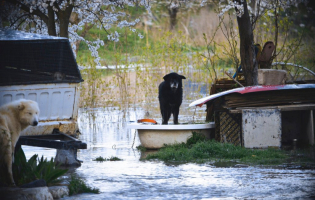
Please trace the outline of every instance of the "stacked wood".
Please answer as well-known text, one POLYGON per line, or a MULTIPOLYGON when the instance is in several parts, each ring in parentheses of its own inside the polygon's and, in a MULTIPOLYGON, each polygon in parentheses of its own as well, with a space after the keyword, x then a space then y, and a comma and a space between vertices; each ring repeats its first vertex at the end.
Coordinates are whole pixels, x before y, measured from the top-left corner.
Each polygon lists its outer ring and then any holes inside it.
POLYGON ((244 107, 255 107, 270 106, 285 105, 300 104, 315 103, 315 89, 290 89, 286 90, 280 90, 272 91, 256 92, 243 94, 235 93, 228 95, 224 96, 224 103, 223 107, 227 108, 244 107))
MULTIPOLYGON (((221 78, 223 79, 216 80, 212 85, 210 91, 210 95, 214 94, 228 90, 240 87, 234 80, 232 80, 225 78, 221 78)), ((207 105, 207 112, 206 121, 213 121, 214 119, 213 117, 214 111, 218 109, 214 107, 215 104, 209 103, 207 105)), ((245 85, 245 80, 239 80, 240 83, 244 85, 245 85)), ((217 104, 215 105, 220 105, 220 103, 215 103, 217 104)), ((220 100, 216 100, 214 101, 218 101, 220 100)))

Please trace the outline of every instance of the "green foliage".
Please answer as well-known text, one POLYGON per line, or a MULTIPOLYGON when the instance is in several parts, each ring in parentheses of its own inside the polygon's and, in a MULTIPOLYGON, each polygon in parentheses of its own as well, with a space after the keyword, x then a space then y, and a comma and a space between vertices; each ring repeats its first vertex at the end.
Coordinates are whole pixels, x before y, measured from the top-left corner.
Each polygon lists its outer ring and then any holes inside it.
POLYGON ((107 161, 107 159, 102 157, 103 156, 100 156, 93 160, 94 161, 99 161, 100 162, 107 161))
MULTIPOLYGON (((314 62, 312 50, 314 45, 314 34, 311 30, 312 25, 311 24, 312 13, 307 11, 304 4, 300 4, 296 7, 292 5, 289 9, 279 1, 271 2, 276 9, 265 10, 258 19, 255 26, 254 33, 255 43, 259 43, 262 47, 268 41, 273 41, 276 47, 271 61, 276 62, 292 63, 301 65, 315 71, 314 62)), ((284 69, 288 71, 290 79, 297 79, 305 76, 305 71, 299 70, 299 68, 287 66, 281 66, 280 69, 284 69), (295 77, 290 77, 291 76, 297 76, 295 77)), ((309 77, 304 78, 309 80, 309 77)))
MULTIPOLYGON (((100 62, 103 65, 112 65, 117 64, 116 61, 115 56, 119 56, 119 60, 124 60, 129 58, 131 53, 133 57, 134 56, 141 55, 142 51, 142 47, 146 45, 146 40, 139 37, 138 34, 145 35, 144 31, 140 29, 136 29, 135 28, 136 32, 132 32, 132 31, 126 28, 120 29, 122 28, 113 28, 108 31, 113 32, 117 31, 122 36, 118 42, 109 41, 107 38, 107 32, 101 29, 95 28, 91 28, 85 38, 89 40, 93 39, 94 40, 97 38, 103 40, 105 45, 100 47, 99 52, 99 56, 102 58, 100 62), (137 51, 134 50, 137 49, 137 51)), ((80 42, 79 49, 77 55, 79 65, 90 65, 90 52, 86 43, 80 42)), ((148 38, 150 41, 151 43, 151 38, 148 38)))
POLYGON ((35 169, 34 171, 36 178, 40 179, 44 179, 47 183, 49 185, 51 185, 59 182, 58 178, 65 174, 68 170, 69 169, 59 169, 59 168, 55 166, 54 160, 52 157, 50 161, 46 160, 48 159, 42 156, 39 160, 38 158, 38 164, 35 169))
POLYGON ((69 194, 70 196, 72 195, 84 193, 92 193, 99 194, 100 192, 98 188, 93 188, 87 185, 86 185, 85 181, 81 179, 74 176, 71 176, 71 179, 68 186, 69 190, 69 194))
POLYGON ((233 160, 237 160, 241 162, 247 163, 260 164, 278 164, 283 162, 289 157, 283 151, 276 149, 271 149, 273 148, 263 150, 259 149, 248 149, 228 143, 220 143, 213 140, 205 140, 199 136, 198 137, 192 136, 189 141, 189 143, 185 143, 170 145, 168 145, 160 149, 157 153, 148 155, 145 159, 157 159, 165 161, 188 162, 197 162, 220 161, 224 160, 226 161, 233 160))
MULTIPOLYGON (((98 93, 103 91, 98 91, 100 87, 101 84, 103 84, 103 80, 101 78, 104 73, 102 70, 100 70, 96 69, 96 66, 93 60, 90 57, 89 62, 89 68, 84 69, 81 71, 83 78, 85 81, 81 86, 81 92, 83 100, 82 103, 84 103, 83 107, 96 107, 98 93)), ((106 70, 105 73, 109 73, 111 71, 106 70)))
POLYGON ((113 156, 108 159, 110 161, 121 161, 123 160, 117 157, 113 156))
POLYGON ((146 150, 146 148, 141 145, 140 145, 136 147, 136 149, 142 152, 145 152, 146 150))
POLYGON ((104 158, 101 156, 98 157, 92 161, 97 161, 101 162, 106 161, 121 161, 123 160, 117 157, 113 156, 112 156, 109 158, 104 158))
POLYGON ((43 156, 39 159, 37 154, 33 155, 27 162, 24 152, 22 148, 20 148, 16 153, 15 155, 15 159, 13 165, 13 172, 15 183, 18 185, 20 185, 31 182, 38 179, 44 179, 48 185, 56 184, 57 183, 61 181, 58 178, 65 174, 68 170, 69 169, 61 169, 56 166, 52 157, 50 161, 49 160, 48 162, 46 157, 45 160, 43 156))
POLYGON ((206 141, 205 135, 202 134, 194 131, 193 130, 192 134, 187 140, 186 144, 188 148, 197 143, 200 142, 206 141))
POLYGON ((37 163, 37 159, 38 155, 36 154, 31 157, 27 162, 24 152, 22 148, 15 153, 14 158, 14 162, 12 166, 13 174, 16 185, 20 185, 31 182, 37 179, 34 173, 34 169, 36 168, 37 163))

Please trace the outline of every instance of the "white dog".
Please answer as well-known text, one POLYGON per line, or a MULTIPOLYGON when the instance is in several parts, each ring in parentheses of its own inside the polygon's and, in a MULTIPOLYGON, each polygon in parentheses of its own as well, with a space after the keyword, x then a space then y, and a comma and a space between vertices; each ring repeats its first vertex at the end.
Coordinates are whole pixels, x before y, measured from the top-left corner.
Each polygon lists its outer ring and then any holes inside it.
POLYGON ((6 184, 15 185, 13 178, 12 167, 12 163, 14 160, 14 156, 15 146, 20 136, 20 132, 30 125, 35 126, 38 124, 39 116, 39 108, 37 102, 30 100, 21 99, 4 105, 0 107, 0 164, 1 170, 7 169, 7 173, 5 173, 7 177, 0 177, 0 181, 6 184))

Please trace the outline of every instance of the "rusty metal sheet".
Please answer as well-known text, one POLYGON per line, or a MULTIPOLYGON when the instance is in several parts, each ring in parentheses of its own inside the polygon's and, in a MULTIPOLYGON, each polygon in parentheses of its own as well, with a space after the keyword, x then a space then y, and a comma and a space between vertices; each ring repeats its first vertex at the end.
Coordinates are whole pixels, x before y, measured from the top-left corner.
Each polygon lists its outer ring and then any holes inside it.
POLYGON ((315 89, 315 84, 289 84, 285 85, 278 85, 258 86, 250 86, 246 87, 238 88, 233 89, 218 93, 199 99, 193 102, 189 105, 189 107, 196 106, 201 106, 207 102, 214 99, 230 94, 235 93, 243 94, 257 92, 269 91, 278 90, 286 90, 305 89, 315 89))

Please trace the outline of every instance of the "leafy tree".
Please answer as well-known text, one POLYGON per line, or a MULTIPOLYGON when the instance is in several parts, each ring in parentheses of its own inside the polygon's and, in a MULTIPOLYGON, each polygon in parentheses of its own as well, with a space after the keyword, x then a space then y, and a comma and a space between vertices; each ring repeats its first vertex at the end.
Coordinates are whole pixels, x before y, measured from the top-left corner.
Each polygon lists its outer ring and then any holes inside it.
MULTIPOLYGON (((275 46, 277 47, 279 40, 279 32, 280 27, 278 23, 279 23, 279 15, 288 9, 293 7, 297 7, 302 4, 306 4, 310 2, 307 1, 297 0, 251 0, 249 6, 246 0, 228 0, 226 1, 220 1, 219 5, 221 10, 219 17, 221 17, 230 10, 234 10, 237 20, 239 33, 240 45, 240 50, 241 64, 243 71, 245 79, 247 85, 257 85, 258 83, 257 79, 258 73, 257 74, 258 64, 255 54, 254 38, 254 34, 253 34, 257 21, 261 18, 267 13, 273 12, 274 18, 274 24, 271 24, 275 27, 274 32, 274 38, 275 46)), ((274 52, 273 56, 271 57, 269 65, 271 64, 272 60, 276 58, 282 50, 284 46, 282 46, 280 52, 277 53, 277 48, 274 52)), ((290 51, 293 54, 300 45, 297 41, 297 45, 295 45, 295 49, 290 51)), ((202 0, 201 3, 206 5, 207 1, 206 0, 202 0)))
MULTIPOLYGON (((150 8, 149 1, 143 0, 75 0, 8 0, 0 2, 0 26, 7 26, 13 29, 18 29, 30 32, 44 34, 69 38, 73 45, 74 50, 76 47, 75 43, 78 41, 82 41, 86 42, 93 56, 96 57, 96 62, 99 63, 99 58, 97 50, 100 46, 104 44, 103 40, 97 39, 93 41, 88 41, 78 33, 83 29, 83 35, 84 37, 85 31, 92 27, 92 25, 105 30, 108 34, 107 36, 108 40, 118 41, 119 37, 118 32, 109 33, 109 29, 113 26, 121 27, 129 27, 133 32, 137 31, 131 27, 137 24, 140 20, 138 19, 127 21, 130 17, 124 10, 130 6, 142 6, 149 10, 150 8)), ((139 36, 142 37, 142 36, 139 32, 139 36)))
MULTIPOLYGON (((132 27, 140 21, 139 19, 132 19, 132 15, 127 14, 126 10, 131 6, 136 6, 143 7, 150 11, 150 0, 49 0, 6 0, 0 2, 0 26, 8 26, 14 29, 19 29, 38 33, 64 37, 68 37, 74 50, 78 47, 79 41, 84 41, 95 58, 95 62, 99 64, 98 48, 104 44, 104 40, 96 39, 90 41, 84 38, 89 29, 95 26, 106 31, 108 40, 118 41, 120 34, 117 32, 109 32, 110 28, 114 26, 119 27, 129 27, 134 33, 137 30, 132 27)), ((270 63, 282 52, 284 48, 277 49, 279 37, 279 31, 281 22, 280 17, 286 9, 293 7, 299 7, 300 3, 309 4, 313 1, 303 0, 253 0, 249 1, 243 0, 227 0, 223 1, 213 0, 174 0, 170 1, 151 1, 157 4, 163 4, 168 6, 170 17, 170 29, 174 28, 177 20, 176 18, 180 7, 189 7, 192 5, 203 5, 215 2, 220 6, 221 11, 219 17, 229 10, 234 10, 238 25, 240 44, 240 51, 241 63, 247 85, 257 85, 257 62, 255 57, 254 38, 253 33, 258 20, 267 14, 274 14, 274 40, 276 48, 270 63)), ((292 56, 300 45, 297 40, 295 47, 290 50, 292 56)), ((139 32, 138 34, 141 38, 143 37, 139 32)))

